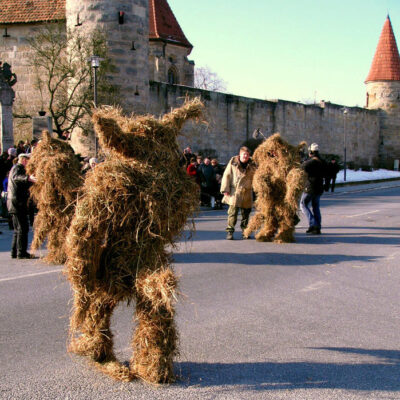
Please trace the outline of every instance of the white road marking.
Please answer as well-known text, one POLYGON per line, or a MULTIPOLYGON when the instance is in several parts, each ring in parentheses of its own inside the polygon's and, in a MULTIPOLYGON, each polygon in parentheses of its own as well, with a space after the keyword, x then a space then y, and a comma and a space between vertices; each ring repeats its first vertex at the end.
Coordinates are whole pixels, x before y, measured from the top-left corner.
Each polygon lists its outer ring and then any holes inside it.
POLYGON ((345 217, 349 218, 352 218, 365 215, 372 214, 380 212, 380 210, 375 210, 373 211, 367 212, 353 215, 347 216, 345 217))
POLYGON ((43 275, 60 272, 63 271, 60 269, 56 269, 58 270, 52 270, 43 272, 28 274, 15 277, 12 277, 0 279, 0 283, 1 282, 16 280, 21 279, 38 276, 43 275))
POLYGON ((306 292, 318 290, 326 286, 330 285, 330 283, 329 282, 319 281, 304 288, 299 291, 304 292, 306 292))

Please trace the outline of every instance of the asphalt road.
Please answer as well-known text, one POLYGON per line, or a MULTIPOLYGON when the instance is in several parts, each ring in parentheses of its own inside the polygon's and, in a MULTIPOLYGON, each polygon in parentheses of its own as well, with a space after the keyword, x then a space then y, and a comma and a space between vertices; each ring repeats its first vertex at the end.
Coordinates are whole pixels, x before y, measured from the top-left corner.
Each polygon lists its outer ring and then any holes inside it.
MULTIPOLYGON (((92 369, 86 360, 66 352, 71 293, 59 266, 49 266, 38 260, 10 260, 9 253, 11 234, 6 226, 0 227, 4 234, 0 236, 0 399, 279 399, 400 399, 400 297, 399 290, 400 274, 398 258, 400 254, 400 189, 397 183, 338 189, 338 193, 322 196, 323 235, 319 236, 305 235, 306 225, 303 218, 297 228, 295 244, 258 243, 254 240, 243 240, 225 241, 226 211, 203 211, 196 220, 197 232, 192 240, 183 240, 174 254, 176 270, 181 276, 181 297, 177 308, 181 355, 174 364, 180 380, 174 385, 156 387, 137 381, 130 383, 116 382, 92 369)), ((130 360, 133 306, 120 305, 113 319, 117 354, 121 360, 130 360)))

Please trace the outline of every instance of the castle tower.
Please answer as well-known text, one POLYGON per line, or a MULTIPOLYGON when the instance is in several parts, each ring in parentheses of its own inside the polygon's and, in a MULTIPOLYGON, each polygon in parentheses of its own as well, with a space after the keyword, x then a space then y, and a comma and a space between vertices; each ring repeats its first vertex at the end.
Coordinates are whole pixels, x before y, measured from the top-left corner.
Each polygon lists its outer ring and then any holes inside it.
POLYGON ((367 90, 367 97, 366 108, 371 109, 381 109, 381 146, 380 153, 382 163, 389 167, 393 167, 392 159, 400 159, 400 58, 394 34, 389 16, 387 16, 379 40, 369 73, 365 81, 367 90))
POLYGON ((150 79, 156 81, 189 86, 194 86, 194 62, 188 60, 188 56, 191 52, 193 47, 184 34, 167 1, 168 0, 149 0, 149 29, 150 51, 149 57, 150 71, 150 79))
POLYGON ((126 111, 145 112, 147 107, 149 92, 148 54, 149 50, 149 13, 148 0, 66 0, 66 11, 67 29, 72 31, 77 30, 83 34, 98 30, 105 34, 109 53, 117 70, 111 77, 112 83, 120 88, 122 106, 126 111))
MULTIPOLYGON (((145 113, 147 109, 149 96, 149 70, 148 66, 149 54, 149 13, 148 0, 66 0, 66 10, 67 32, 76 31, 83 35, 87 35, 95 31, 100 31, 105 35, 108 53, 116 68, 114 72, 108 77, 113 85, 119 87, 120 104, 126 113, 145 113)), ((95 155, 97 147, 95 136, 76 128, 72 134, 71 143, 75 151, 84 155, 95 155)))

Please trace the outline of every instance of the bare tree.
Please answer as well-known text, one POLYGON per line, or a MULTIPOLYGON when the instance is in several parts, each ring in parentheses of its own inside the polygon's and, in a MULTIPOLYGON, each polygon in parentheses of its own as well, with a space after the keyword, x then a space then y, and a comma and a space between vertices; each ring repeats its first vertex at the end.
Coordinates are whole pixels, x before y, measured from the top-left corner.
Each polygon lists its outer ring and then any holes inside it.
POLYGON ((195 68, 194 79, 194 87, 202 89, 212 91, 219 91, 223 92, 227 90, 227 83, 214 72, 207 66, 203 67, 195 68))
MULTIPOLYGON (((109 83, 105 76, 114 68, 107 54, 106 42, 103 34, 96 32, 88 36, 82 36, 78 33, 66 32, 64 26, 60 24, 48 24, 29 40, 32 55, 28 62, 29 67, 34 71, 34 86, 38 92, 42 109, 47 109, 53 120, 54 130, 60 138, 64 137, 76 127, 80 127, 86 130, 88 121, 87 115, 90 115, 93 104, 93 73, 89 60, 91 55, 97 55, 104 58, 98 71, 98 94, 99 102, 114 103, 117 97, 118 90, 109 83)), ((15 118, 30 118, 29 113, 15 113, 15 118)))

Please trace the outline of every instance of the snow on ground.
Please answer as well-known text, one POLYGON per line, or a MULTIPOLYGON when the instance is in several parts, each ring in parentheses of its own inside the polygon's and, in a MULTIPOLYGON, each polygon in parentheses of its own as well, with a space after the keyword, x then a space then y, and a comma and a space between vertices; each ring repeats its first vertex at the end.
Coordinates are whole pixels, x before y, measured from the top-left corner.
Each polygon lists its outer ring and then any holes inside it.
MULTIPOLYGON (((375 170, 370 172, 364 171, 360 171, 362 170, 357 171, 346 169, 346 182, 354 182, 370 180, 376 180, 394 178, 400 178, 400 171, 394 171, 382 169, 375 170)), ((336 183, 340 183, 344 182, 343 175, 344 177, 344 170, 340 170, 337 176, 336 183)))

